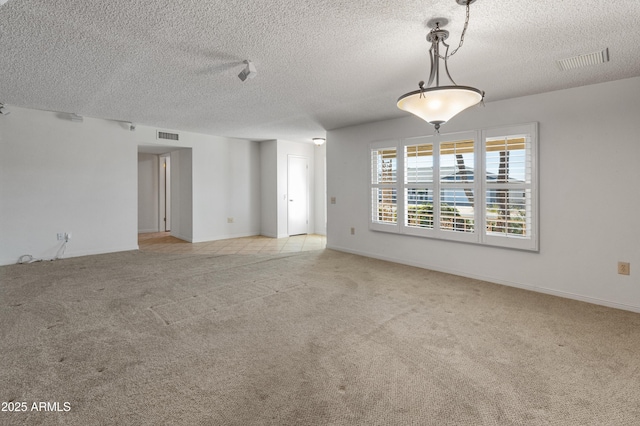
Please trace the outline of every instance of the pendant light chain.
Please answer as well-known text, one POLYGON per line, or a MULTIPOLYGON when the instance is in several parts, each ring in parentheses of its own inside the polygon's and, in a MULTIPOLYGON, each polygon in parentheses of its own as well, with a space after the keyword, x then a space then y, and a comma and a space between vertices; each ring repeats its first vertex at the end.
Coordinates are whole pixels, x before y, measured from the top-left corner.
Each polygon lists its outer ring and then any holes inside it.
POLYGON ((465 22, 458 47, 454 49, 451 53, 444 56, 438 55, 441 59, 446 60, 450 57, 454 55, 463 45, 466 32, 468 27, 470 12, 470 1, 468 1, 466 5, 466 15, 465 22))

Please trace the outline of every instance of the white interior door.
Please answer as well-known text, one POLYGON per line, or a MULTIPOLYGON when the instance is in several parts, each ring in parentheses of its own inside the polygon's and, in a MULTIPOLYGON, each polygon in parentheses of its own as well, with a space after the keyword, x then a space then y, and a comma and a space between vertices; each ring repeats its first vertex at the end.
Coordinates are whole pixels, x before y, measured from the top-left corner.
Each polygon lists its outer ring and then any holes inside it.
POLYGON ((291 235, 308 234, 309 205, 309 190, 308 161, 306 157, 288 156, 288 210, 288 234, 291 235))

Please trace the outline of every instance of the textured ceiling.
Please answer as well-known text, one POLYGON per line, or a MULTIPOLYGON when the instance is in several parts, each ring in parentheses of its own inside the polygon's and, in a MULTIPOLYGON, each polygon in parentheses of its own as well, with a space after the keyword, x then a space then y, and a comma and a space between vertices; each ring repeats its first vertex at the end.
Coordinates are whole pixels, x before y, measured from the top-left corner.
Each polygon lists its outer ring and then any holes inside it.
MULTIPOLYGON (((456 46, 464 21, 464 8, 452 0, 260 0, 243 1, 213 0, 11 0, 0 7, 0 102, 29 108, 76 113, 85 116, 127 121, 164 128, 257 140, 277 138, 304 141, 324 136, 325 130, 407 115, 394 106, 402 93, 417 89, 417 82, 428 77, 428 63, 425 21, 437 16, 449 18, 450 44, 456 46), (250 58, 257 67, 258 76, 243 83, 236 77, 250 58)), ((486 91, 486 102, 640 75, 640 31, 636 30, 640 12, 639 0, 538 0, 534 1, 478 0, 471 6, 471 20, 463 48, 450 61, 450 71, 458 84, 474 86, 486 91), (610 63, 561 72, 554 61, 609 47, 610 63)))

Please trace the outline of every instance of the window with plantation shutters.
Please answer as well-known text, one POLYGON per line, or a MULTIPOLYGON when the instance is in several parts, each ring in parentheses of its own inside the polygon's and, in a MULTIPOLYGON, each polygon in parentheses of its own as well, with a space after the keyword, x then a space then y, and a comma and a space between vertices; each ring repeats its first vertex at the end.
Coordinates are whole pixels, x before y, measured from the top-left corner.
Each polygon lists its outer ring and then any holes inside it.
POLYGON ((537 141, 537 124, 531 123, 526 125, 505 127, 454 134, 444 134, 376 143, 371 145, 371 205, 370 228, 373 230, 537 251, 537 174, 536 163, 537 141))
POLYGON ((371 222, 380 225, 393 225, 397 224, 397 148, 394 146, 384 146, 371 149, 371 168, 372 172, 371 179, 371 222))
POLYGON ((484 161, 485 167, 484 200, 484 216, 485 240, 491 244, 521 248, 537 248, 535 216, 536 202, 535 186, 536 178, 534 147, 535 129, 520 126, 511 128, 493 129, 484 132, 484 161))

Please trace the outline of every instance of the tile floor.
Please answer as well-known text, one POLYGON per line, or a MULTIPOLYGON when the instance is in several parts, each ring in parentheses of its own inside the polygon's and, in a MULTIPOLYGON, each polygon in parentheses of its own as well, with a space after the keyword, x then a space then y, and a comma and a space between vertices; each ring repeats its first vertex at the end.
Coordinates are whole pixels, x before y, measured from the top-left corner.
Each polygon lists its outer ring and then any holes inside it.
POLYGON ((166 253, 213 254, 246 254, 267 253, 271 254, 286 253, 324 249, 326 245, 326 236, 313 234, 293 236, 285 238, 272 238, 261 236, 257 236, 229 239, 198 243, 191 243, 171 236, 169 232, 160 232, 156 233, 138 234, 139 247, 140 251, 166 253))

